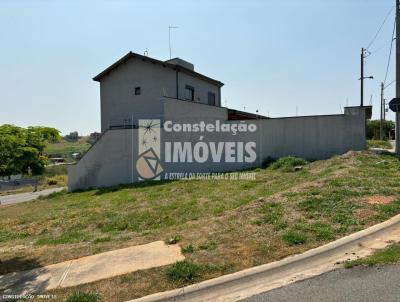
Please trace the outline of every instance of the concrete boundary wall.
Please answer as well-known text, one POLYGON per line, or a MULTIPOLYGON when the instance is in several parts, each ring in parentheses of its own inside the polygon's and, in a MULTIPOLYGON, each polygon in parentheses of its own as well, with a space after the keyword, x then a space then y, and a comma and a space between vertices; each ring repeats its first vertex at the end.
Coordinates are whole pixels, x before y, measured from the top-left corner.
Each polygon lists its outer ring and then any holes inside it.
MULTIPOLYGON (((161 151, 160 162, 165 170, 196 172, 227 172, 260 166, 267 157, 278 158, 284 156, 291 155, 309 159, 325 159, 338 154, 342 154, 350 150, 366 150, 366 124, 367 112, 372 107, 350 107, 345 109, 345 114, 252 120, 246 121, 257 125, 257 133, 234 136, 236 140, 249 139, 256 142, 257 161, 252 163, 241 162, 237 163, 216 162, 167 164, 163 162, 163 144, 161 151)), ((70 191, 78 189, 96 188, 136 182, 140 179, 135 167, 138 159, 138 129, 117 129, 105 131, 101 138, 83 157, 77 164, 68 166, 69 182, 68 187, 70 191)), ((204 120, 211 121, 219 120, 226 123, 233 123, 239 121, 227 121, 227 108, 210 106, 176 100, 159 100, 163 116, 157 116, 161 121, 172 120, 176 122, 185 122, 197 120, 204 120)), ((195 142, 199 141, 199 137, 183 133, 181 134, 162 134, 161 140, 173 137, 180 140, 195 142)), ((218 142, 225 139, 219 135, 211 134, 208 140, 218 142)), ((132 113, 133 121, 137 122, 141 117, 132 113)))

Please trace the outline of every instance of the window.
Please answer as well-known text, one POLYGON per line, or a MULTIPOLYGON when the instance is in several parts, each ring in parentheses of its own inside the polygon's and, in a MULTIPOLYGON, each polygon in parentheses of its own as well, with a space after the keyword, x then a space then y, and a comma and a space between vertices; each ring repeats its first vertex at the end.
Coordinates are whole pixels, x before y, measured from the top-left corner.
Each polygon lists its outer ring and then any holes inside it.
POLYGON ((135 87, 135 95, 141 95, 141 87, 135 87))
POLYGON ((185 99, 187 100, 194 101, 194 87, 187 85, 185 87, 185 99))
POLYGON ((210 92, 208 92, 208 105, 214 105, 215 107, 215 94, 210 92))

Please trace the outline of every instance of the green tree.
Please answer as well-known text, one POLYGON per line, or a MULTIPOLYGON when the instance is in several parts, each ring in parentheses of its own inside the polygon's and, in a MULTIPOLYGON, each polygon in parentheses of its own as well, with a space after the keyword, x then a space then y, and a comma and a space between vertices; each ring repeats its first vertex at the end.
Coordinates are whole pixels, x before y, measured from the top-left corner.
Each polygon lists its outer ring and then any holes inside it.
POLYGON ((5 176, 22 173, 27 173, 30 168, 34 175, 43 173, 47 160, 47 158, 41 154, 48 141, 56 141, 60 139, 60 135, 57 129, 46 127, 28 127, 27 129, 20 127, 8 124, 0 126, 0 175, 5 176))
MULTIPOLYGON (((367 123, 367 139, 379 139, 380 131, 380 120, 369 120, 367 123)), ((383 129, 384 139, 388 139, 389 137, 390 131, 394 130, 395 124, 393 121, 387 120, 383 122, 383 129)))

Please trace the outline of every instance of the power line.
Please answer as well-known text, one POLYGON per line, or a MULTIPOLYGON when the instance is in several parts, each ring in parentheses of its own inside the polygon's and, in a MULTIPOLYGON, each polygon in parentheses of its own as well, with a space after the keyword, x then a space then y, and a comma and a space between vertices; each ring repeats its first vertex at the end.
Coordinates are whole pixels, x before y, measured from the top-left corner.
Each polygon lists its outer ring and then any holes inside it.
POLYGON ((393 46, 394 37, 396 25, 396 20, 395 20, 393 28, 392 36, 391 41, 390 49, 387 63, 385 77, 383 83, 385 84, 386 82, 389 69, 391 57, 393 46))
POLYGON ((378 30, 373 38, 369 44, 366 49, 368 50, 372 45, 375 41, 383 27, 389 17, 391 13, 395 7, 395 5, 393 5, 385 17, 384 20, 378 30))
POLYGON ((385 90, 387 88, 396 82, 396 80, 391 81, 389 84, 388 84, 385 86, 384 87, 385 90))

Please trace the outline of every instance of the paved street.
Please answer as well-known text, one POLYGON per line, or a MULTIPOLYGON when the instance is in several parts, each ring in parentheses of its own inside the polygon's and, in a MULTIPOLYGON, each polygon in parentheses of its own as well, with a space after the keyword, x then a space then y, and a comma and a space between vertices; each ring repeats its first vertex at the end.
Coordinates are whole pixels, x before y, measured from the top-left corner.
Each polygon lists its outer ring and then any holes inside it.
POLYGON ((318 302, 322 301, 327 302, 335 301, 352 302, 374 302, 378 301, 383 302, 394 302, 400 301, 400 265, 386 265, 388 266, 366 267, 357 267, 350 269, 340 269, 309 279, 291 284, 282 288, 276 289, 241 301, 244 302, 285 302, 289 301, 304 302, 318 302))
POLYGON ((60 187, 56 188, 46 189, 41 191, 35 192, 31 192, 15 194, 10 195, 0 196, 0 206, 3 205, 7 205, 19 203, 28 201, 36 199, 40 196, 45 196, 55 192, 60 192, 58 191, 66 190, 66 187, 60 187))

